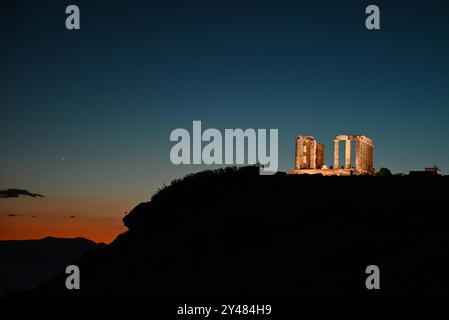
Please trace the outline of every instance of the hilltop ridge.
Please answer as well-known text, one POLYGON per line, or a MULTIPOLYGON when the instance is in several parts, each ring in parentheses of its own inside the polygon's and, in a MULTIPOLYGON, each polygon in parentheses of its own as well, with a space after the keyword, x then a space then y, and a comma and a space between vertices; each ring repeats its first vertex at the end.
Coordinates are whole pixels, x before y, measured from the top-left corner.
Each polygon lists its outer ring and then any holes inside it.
POLYGON ((449 237, 447 233, 446 214, 440 208, 449 181, 448 177, 386 177, 364 176, 332 177, 278 174, 271 176, 260 176, 256 167, 228 168, 189 175, 163 188, 148 201, 137 205, 123 220, 129 230, 104 248, 87 254, 79 263, 82 279, 82 290, 67 291, 64 286, 64 275, 43 284, 35 291, 10 295, 9 298, 110 299, 154 299, 159 300, 188 299, 320 299, 324 298, 353 299, 402 298, 448 298, 447 289, 449 281, 446 271, 449 266, 449 237), (375 294, 365 288, 365 268, 372 264, 378 265, 382 275, 382 289, 375 294))

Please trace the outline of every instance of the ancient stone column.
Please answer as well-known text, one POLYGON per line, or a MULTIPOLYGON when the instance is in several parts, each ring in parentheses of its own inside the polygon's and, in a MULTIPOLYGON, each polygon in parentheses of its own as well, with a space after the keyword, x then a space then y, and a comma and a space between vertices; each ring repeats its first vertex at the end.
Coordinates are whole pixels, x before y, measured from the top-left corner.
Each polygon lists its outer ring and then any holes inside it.
POLYGON ((367 170, 369 173, 370 168, 369 170, 370 164, 370 147, 369 143, 366 143, 366 172, 367 170))
POLYGON ((351 140, 349 139, 348 138, 345 142, 345 169, 350 169, 351 167, 351 140))
POLYGON ((316 161, 317 165, 317 169, 321 169, 323 167, 324 163, 324 145, 320 143, 317 143, 317 159, 316 161))
POLYGON ((366 146, 366 171, 371 172, 370 167, 371 167, 371 163, 370 150, 371 147, 369 143, 367 143, 366 146))
POLYGON ((310 142, 310 159, 309 168, 314 169, 316 169, 316 154, 317 144, 316 140, 314 140, 310 142))
POLYGON ((296 145, 295 162, 295 168, 296 170, 300 169, 301 159, 302 154, 301 153, 301 145, 299 137, 297 137, 296 140, 296 145))
POLYGON ((368 168, 368 159, 367 155, 368 151, 367 145, 365 141, 363 141, 362 144, 363 147, 362 148, 363 151, 362 156, 362 169, 366 171, 368 168))
POLYGON ((303 141, 301 145, 302 145, 301 151, 302 153, 301 169, 309 169, 310 150, 309 142, 307 141, 303 141))
POLYGON ((365 145, 363 140, 360 140, 360 170, 365 170, 365 145))
POLYGON ((340 165, 339 160, 339 140, 334 140, 334 169, 339 169, 340 165))
POLYGON ((361 148, 361 144, 362 144, 360 139, 357 139, 356 142, 356 169, 359 170, 361 169, 361 155, 362 151, 361 148))
POLYGON ((366 170, 369 172, 371 172, 370 169, 371 164, 369 163, 371 162, 370 157, 370 145, 368 142, 366 145, 366 170))

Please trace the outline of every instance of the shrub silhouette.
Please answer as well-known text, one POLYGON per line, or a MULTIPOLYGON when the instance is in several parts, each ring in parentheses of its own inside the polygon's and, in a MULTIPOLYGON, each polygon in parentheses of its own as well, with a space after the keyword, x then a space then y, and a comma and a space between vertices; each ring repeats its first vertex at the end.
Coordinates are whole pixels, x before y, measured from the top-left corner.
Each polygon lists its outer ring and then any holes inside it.
POLYGON ((381 168, 377 173, 376 171, 376 176, 392 176, 392 175, 391 171, 387 168, 381 168))

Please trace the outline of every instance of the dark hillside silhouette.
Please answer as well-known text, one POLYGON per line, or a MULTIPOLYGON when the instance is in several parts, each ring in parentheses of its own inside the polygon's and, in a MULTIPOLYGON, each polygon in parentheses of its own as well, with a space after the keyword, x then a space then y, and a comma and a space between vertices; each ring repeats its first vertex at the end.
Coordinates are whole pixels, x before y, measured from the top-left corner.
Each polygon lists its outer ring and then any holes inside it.
POLYGON ((129 230, 105 248, 87 254, 80 262, 82 290, 68 291, 64 287, 65 275, 42 284, 36 291, 11 293, 9 299, 37 298, 42 299, 175 299, 179 300, 336 298, 341 299, 418 298, 448 298, 449 238, 445 197, 448 187, 449 178, 441 176, 426 177, 370 176, 333 177, 276 174, 272 176, 259 176, 257 167, 248 167, 240 169, 229 168, 190 175, 163 188, 148 202, 137 205, 123 220, 129 230), (372 264, 379 265, 381 273, 381 291, 370 291, 365 288, 365 268, 372 264))
POLYGON ((47 237, 39 240, 18 240, 0 241, 0 297, 6 290, 32 289, 41 282, 48 279, 52 276, 59 274, 69 264, 79 260, 88 251, 104 247, 103 243, 98 244, 87 239, 81 238, 61 238, 47 237))

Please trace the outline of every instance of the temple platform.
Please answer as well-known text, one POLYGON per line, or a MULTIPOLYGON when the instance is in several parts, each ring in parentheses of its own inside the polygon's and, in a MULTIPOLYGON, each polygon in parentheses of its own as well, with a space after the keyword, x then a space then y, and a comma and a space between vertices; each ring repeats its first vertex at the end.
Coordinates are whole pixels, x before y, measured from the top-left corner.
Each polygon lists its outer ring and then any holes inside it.
POLYGON ((374 175, 374 172, 370 172, 365 170, 353 169, 295 169, 287 172, 289 173, 287 174, 310 174, 308 175, 320 174, 324 176, 341 176, 362 175, 374 175))

